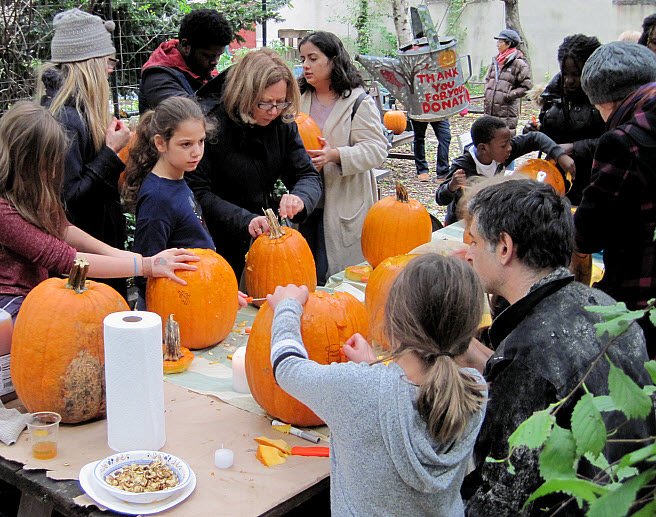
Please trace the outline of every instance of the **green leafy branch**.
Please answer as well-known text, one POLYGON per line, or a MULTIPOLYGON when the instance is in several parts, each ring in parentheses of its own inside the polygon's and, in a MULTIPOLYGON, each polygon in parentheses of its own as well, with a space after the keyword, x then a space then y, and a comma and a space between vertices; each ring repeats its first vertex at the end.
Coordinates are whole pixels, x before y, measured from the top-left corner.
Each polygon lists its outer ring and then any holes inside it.
POLYGON ((634 515, 643 517, 656 515, 655 487, 649 484, 656 478, 656 437, 634 440, 613 438, 619 428, 607 430, 602 413, 620 411, 627 420, 649 418, 653 409, 652 395, 656 392, 656 361, 645 362, 645 368, 653 384, 641 387, 608 359, 607 352, 616 339, 635 321, 648 315, 652 324, 656 325, 655 299, 651 299, 645 309, 630 311, 623 302, 608 306, 585 307, 588 311, 600 315, 603 320, 595 325, 597 337, 607 337, 608 341, 593 361, 578 384, 562 399, 535 413, 519 425, 509 438, 509 453, 505 459, 486 458, 487 462, 505 462, 511 475, 516 473, 510 459, 517 448, 540 449, 539 470, 544 482, 526 501, 525 507, 534 501, 549 494, 562 493, 571 496, 552 513, 557 513, 574 499, 580 508, 585 508, 588 517, 619 517, 638 509, 634 515), (604 357, 609 363, 608 384, 609 395, 596 396, 587 390, 585 380, 604 357), (606 443, 633 443, 641 447, 610 464, 603 453, 606 443), (571 415, 569 430, 556 424, 556 414, 566 403, 579 394, 581 389, 585 392, 577 401, 571 415), (593 479, 585 479, 577 473, 579 463, 584 459, 600 471, 593 479))

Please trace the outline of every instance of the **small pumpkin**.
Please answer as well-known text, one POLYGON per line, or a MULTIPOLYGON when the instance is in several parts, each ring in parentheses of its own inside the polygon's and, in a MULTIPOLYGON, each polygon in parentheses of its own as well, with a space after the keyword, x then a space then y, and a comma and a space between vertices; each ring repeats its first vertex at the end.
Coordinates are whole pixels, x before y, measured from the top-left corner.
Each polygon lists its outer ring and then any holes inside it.
POLYGON ((181 342, 191 349, 202 349, 222 341, 229 333, 233 327, 239 306, 237 281, 234 272, 225 259, 211 249, 191 249, 190 251, 200 257, 200 262, 193 262, 197 269, 193 271, 180 270, 175 273, 188 284, 182 285, 167 278, 150 278, 147 283, 146 296, 146 303, 148 310, 160 314, 164 326, 170 314, 174 314, 180 327, 181 342))
MULTIPOLYGON (((252 298, 265 298, 267 294, 272 294, 278 285, 306 285, 311 292, 316 289, 317 281, 315 262, 311 251, 304 237, 295 229, 288 227, 281 227, 275 214, 271 209, 266 209, 265 213, 270 229, 269 233, 260 235, 253 243, 246 256, 244 275, 245 289, 252 298)), ((262 302, 256 302, 257 306, 262 302)))
POLYGON ((562 174, 553 162, 543 159, 531 158, 518 165, 514 171, 507 171, 507 175, 522 174, 534 180, 551 185, 561 196, 566 194, 565 182, 562 174))
POLYGON ((194 358, 194 354, 187 348, 181 346, 180 341, 180 334, 179 325, 174 319, 174 315, 170 314, 166 322, 165 337, 163 348, 163 366, 165 374, 180 373, 187 370, 194 358))
MULTIPOLYGON (((348 338, 357 332, 366 336, 368 332, 367 312, 363 304, 350 294, 341 292, 332 294, 322 291, 311 292, 301 319, 301 335, 310 359, 321 364, 329 364, 335 362, 342 362, 341 348, 348 338)), ((267 302, 260 309, 254 321, 246 350, 246 375, 251 392, 256 401, 273 417, 293 425, 308 426, 317 426, 324 422, 306 406, 285 392, 275 381, 270 360, 271 342, 271 327, 273 319, 273 311, 267 302)))
POLYGON ((398 135, 402 133, 406 130, 407 124, 407 118, 405 112, 398 110, 390 110, 384 113, 383 122, 384 126, 395 134, 398 135))
POLYGON ((391 287, 394 281, 400 273, 416 255, 406 254, 385 258, 374 270, 370 276, 365 293, 365 304, 369 319, 369 336, 372 342, 381 346, 386 350, 390 350, 390 345, 385 338, 383 330, 384 326, 385 312, 385 308, 391 287))
POLYGON ((322 146, 318 138, 322 136, 321 130, 317 124, 308 113, 299 112, 295 118, 303 144, 306 150, 321 150, 322 146))
POLYGON ((402 184, 396 183, 396 196, 389 196, 380 200, 371 207, 366 216, 362 227, 361 246, 363 255, 372 267, 376 267, 383 260, 388 257, 407 253, 414 248, 431 240, 432 232, 432 225, 430 215, 424 206, 418 201, 408 197, 408 192, 402 184))
POLYGON ((438 65, 442 68, 449 68, 454 66, 456 62, 456 55, 455 51, 451 49, 447 49, 442 51, 438 53, 437 62, 438 60, 438 65))
POLYGON ((29 412, 52 411, 59 413, 64 423, 77 423, 105 416, 104 353, 103 321, 106 316, 114 312, 130 310, 127 303, 119 293, 106 284, 86 280, 89 265, 85 259, 76 259, 68 279, 50 278, 37 285, 26 297, 16 319, 12 338, 11 361, 10 369, 12 381, 19 399, 29 412))

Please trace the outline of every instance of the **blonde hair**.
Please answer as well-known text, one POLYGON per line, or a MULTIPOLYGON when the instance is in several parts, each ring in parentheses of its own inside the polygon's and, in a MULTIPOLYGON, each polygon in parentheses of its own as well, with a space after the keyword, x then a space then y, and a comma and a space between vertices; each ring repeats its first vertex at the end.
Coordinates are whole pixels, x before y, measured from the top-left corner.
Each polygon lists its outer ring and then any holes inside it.
POLYGON ((60 198, 64 171, 64 161, 69 143, 64 131, 52 115, 44 108, 32 102, 23 101, 17 103, 0 118, 0 196, 8 201, 24 219, 47 233, 61 238, 67 222, 60 198))
POLYGON ((104 146, 106 130, 111 120, 110 109, 110 91, 107 73, 107 57, 106 57, 93 58, 83 61, 67 63, 45 63, 41 69, 37 83, 37 99, 41 98, 45 92, 43 77, 48 70, 56 68, 61 75, 60 86, 49 107, 49 111, 58 118, 59 111, 67 105, 73 105, 80 116, 86 123, 95 151, 98 152, 104 146))
POLYGON ((627 30, 618 35, 617 41, 622 41, 634 43, 638 43, 642 32, 635 30, 627 30))
POLYGON ((247 53, 234 65, 230 68, 223 96, 224 106, 229 117, 235 121, 251 124, 255 123, 252 113, 264 93, 265 89, 281 81, 285 81, 287 87, 286 100, 292 104, 281 112, 282 122, 291 122, 300 106, 300 90, 291 70, 276 52, 265 47, 247 53))
POLYGON ((394 358, 412 352, 424 362, 426 375, 418 397, 417 405, 420 415, 427 423, 430 434, 442 443, 449 443, 462 436, 471 416, 480 409, 484 401, 484 388, 474 378, 460 370, 453 357, 465 353, 472 338, 476 333, 482 316, 484 297, 482 286, 474 270, 464 260, 427 253, 412 260, 396 279, 391 289, 385 311, 385 333, 391 344, 394 358))
POLYGON ((191 99, 183 97, 171 97, 161 102, 152 110, 147 111, 141 118, 136 131, 135 140, 131 145, 126 169, 125 180, 122 191, 124 204, 128 210, 133 211, 135 207, 139 191, 146 176, 152 169, 158 161, 160 156, 154 142, 155 135, 159 135, 167 142, 172 138, 179 125, 188 120, 197 120, 202 121, 207 133, 213 131, 213 126, 207 122, 203 113, 198 103, 191 99))

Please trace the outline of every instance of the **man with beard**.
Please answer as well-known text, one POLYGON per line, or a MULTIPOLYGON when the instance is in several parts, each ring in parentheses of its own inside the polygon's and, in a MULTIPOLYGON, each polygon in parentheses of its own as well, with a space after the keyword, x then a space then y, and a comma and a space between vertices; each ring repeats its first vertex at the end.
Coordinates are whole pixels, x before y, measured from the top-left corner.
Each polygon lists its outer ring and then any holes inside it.
POLYGON ((143 67, 139 90, 139 108, 141 113, 156 106, 160 101, 173 96, 184 96, 193 97, 199 89, 211 79, 219 59, 225 48, 234 37, 233 29, 223 15, 213 9, 197 9, 186 15, 181 22, 178 39, 173 39, 163 42, 151 55, 143 67))

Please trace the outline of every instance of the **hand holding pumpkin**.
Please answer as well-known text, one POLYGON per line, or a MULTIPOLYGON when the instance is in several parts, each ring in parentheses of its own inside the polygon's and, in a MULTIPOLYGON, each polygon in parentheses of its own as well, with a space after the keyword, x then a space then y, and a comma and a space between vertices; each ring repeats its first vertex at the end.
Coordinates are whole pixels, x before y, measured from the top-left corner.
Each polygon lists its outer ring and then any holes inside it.
POLYGON ((269 224, 265 216, 255 216, 250 222, 248 228, 249 234, 255 239, 260 235, 269 231, 269 224))
POLYGON ((340 162, 340 154, 338 149, 332 148, 328 142, 322 137, 317 137, 323 148, 319 150, 306 150, 311 158, 313 165, 320 171, 326 164, 331 162, 338 163, 340 162))
POLYGON ((355 333, 346 341, 342 349, 342 351, 348 360, 358 363, 366 362, 366 363, 370 364, 376 361, 377 359, 372 347, 360 333, 355 333))
POLYGON ((557 161, 559 166, 566 172, 570 173, 573 179, 576 175, 576 168, 574 160, 566 154, 564 154, 559 157, 557 161))
POLYGON ((185 249, 177 248, 172 248, 163 251, 149 258, 144 257, 144 276, 153 277, 166 277, 184 286, 187 282, 178 277, 175 273, 176 270, 184 270, 195 271, 197 267, 186 262, 195 262, 200 260, 198 256, 185 249), (148 268, 148 262, 150 262, 150 268, 148 268))
POLYGON ((293 299, 303 305, 307 302, 309 295, 309 291, 307 286, 297 286, 293 284, 290 284, 284 287, 277 286, 273 294, 267 294, 267 301, 271 308, 275 310, 276 306, 285 299, 293 299))
POLYGON ((280 201, 279 209, 279 213, 280 217, 285 218, 291 219, 305 208, 303 200, 299 197, 293 194, 284 194, 280 201))

